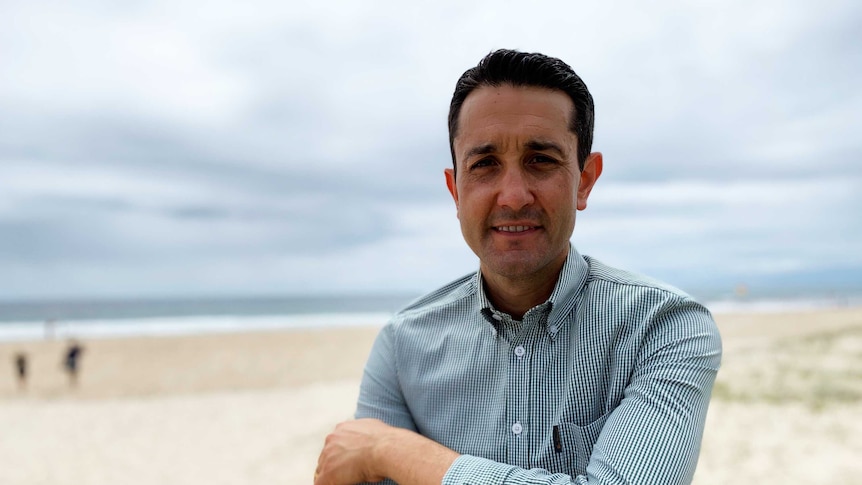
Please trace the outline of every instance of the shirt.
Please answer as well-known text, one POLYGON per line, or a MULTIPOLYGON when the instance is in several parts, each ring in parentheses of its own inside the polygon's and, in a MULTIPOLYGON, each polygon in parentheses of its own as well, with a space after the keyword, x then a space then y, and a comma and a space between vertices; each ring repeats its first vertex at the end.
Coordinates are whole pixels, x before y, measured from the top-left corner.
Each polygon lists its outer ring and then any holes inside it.
POLYGON ((611 483, 642 484, 690 484, 697 460, 709 398, 722 355, 719 332, 708 310, 683 292, 647 278, 607 266, 592 258, 582 256, 572 247, 549 300, 525 313, 521 322, 495 309, 484 294, 481 273, 470 274, 420 299, 395 315, 378 335, 363 374, 356 418, 376 418, 394 426, 411 429, 461 454, 445 474, 443 485, 611 483))

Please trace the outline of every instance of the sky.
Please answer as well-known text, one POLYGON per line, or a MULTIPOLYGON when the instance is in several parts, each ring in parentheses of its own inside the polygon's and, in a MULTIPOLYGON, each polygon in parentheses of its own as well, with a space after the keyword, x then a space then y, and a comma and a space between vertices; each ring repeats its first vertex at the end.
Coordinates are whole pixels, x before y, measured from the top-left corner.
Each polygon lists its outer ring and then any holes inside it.
POLYGON ((6 0, 0 1, 0 299, 178 297, 427 292, 478 268, 478 260, 464 243, 442 171, 451 164, 446 127, 448 104, 458 76, 491 50, 505 47, 563 58, 585 80, 596 101, 595 149, 604 153, 604 172, 579 218, 572 241, 579 250, 608 264, 655 277, 685 289, 778 286, 821 287, 862 286, 862 3, 853 1, 589 2, 439 1, 425 4, 391 1, 247 2, 147 0, 77 2, 6 0))

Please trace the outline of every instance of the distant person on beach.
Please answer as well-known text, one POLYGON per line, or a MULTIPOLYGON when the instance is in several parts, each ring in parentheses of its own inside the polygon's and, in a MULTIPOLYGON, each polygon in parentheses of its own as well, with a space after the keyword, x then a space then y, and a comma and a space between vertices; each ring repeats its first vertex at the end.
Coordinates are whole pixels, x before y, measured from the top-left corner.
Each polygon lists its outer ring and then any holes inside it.
POLYGON ((14 361, 17 375, 18 386, 21 390, 26 387, 27 379, 28 365, 28 361, 26 353, 19 353, 15 355, 14 361))
POLYGON ((72 341, 67 349, 63 365, 69 377, 69 382, 71 387, 76 387, 78 382, 79 360, 83 351, 83 347, 76 341, 72 341))
POLYGON ((400 484, 690 484, 697 462, 708 404, 722 354, 718 330, 708 310, 681 291, 640 275, 620 270, 578 252, 571 242, 577 211, 583 210, 604 166, 601 152, 591 152, 594 110, 592 97, 584 83, 564 61, 542 55, 500 49, 488 55, 458 79, 449 112, 449 142, 454 166, 445 170, 445 181, 452 196, 465 241, 479 258, 479 270, 424 296, 394 316, 378 335, 364 370, 355 420, 341 423, 326 439, 315 473, 315 485, 342 485, 391 479, 400 484))

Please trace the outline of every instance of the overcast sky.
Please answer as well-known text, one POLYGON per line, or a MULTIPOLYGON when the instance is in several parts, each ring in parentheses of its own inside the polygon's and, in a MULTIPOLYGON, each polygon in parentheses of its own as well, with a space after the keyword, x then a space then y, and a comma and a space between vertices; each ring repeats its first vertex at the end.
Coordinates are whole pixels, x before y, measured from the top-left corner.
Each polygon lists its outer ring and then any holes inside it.
POLYGON ((423 7, 397 1, 315 2, 271 1, 232 2, 3 0, 0 4, 0 299, 87 297, 278 295, 297 293, 427 291, 477 268, 478 262, 463 241, 442 173, 450 163, 445 119, 455 80, 489 51, 502 47, 541 52, 564 59, 582 76, 596 98, 595 150, 604 152, 605 170, 572 237, 578 249, 607 263, 654 276, 681 287, 731 287, 737 283, 862 284, 862 3, 853 1, 589 2, 484 2, 438 1, 423 7))

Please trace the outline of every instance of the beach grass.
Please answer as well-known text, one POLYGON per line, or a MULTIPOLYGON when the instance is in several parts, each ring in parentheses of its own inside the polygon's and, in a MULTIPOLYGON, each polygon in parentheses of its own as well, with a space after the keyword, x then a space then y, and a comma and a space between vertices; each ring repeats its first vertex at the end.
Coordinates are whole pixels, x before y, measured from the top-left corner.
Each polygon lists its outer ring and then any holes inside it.
POLYGON ((862 403, 862 327, 851 326, 845 328, 799 336, 782 338, 764 347, 747 348, 725 355, 725 360, 713 391, 713 399, 717 401, 746 403, 761 402, 773 404, 797 403, 806 405, 813 410, 822 410, 832 405, 862 403))

